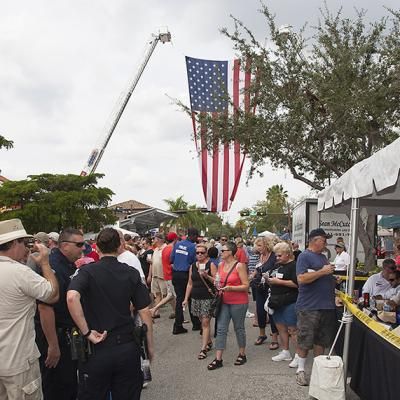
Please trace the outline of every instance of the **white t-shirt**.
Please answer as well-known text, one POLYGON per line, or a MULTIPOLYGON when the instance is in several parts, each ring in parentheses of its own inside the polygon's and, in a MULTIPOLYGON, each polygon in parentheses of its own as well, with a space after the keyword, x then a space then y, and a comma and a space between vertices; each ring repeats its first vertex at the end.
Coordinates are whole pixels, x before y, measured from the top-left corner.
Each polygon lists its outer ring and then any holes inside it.
POLYGON ((335 269, 337 271, 346 271, 348 267, 350 264, 350 255, 345 251, 344 250, 341 254, 337 254, 335 260, 334 259, 335 269))
POLYGON ((136 269, 139 273, 142 280, 145 280, 145 276, 140 262, 137 256, 131 252, 129 251, 124 251, 124 252, 120 254, 117 258, 118 262, 124 263, 136 269))
POLYGON ((40 354, 35 342, 34 316, 36 311, 36 300, 47 301, 51 295, 53 290, 50 282, 33 271, 28 267, 15 261, 8 257, 0 256, 0 351, 1 357, 0 372, 0 376, 13 376, 21 373, 25 371, 29 368, 29 363, 39 358, 40 354))
POLYGON ((397 304, 396 300, 400 295, 400 285, 394 288, 392 287, 384 293, 383 298, 385 299, 389 299, 395 301, 397 304))
POLYGON ((383 297, 385 293, 386 292, 391 289, 392 289, 390 282, 385 279, 382 275, 382 273, 378 273, 369 277, 365 284, 364 285, 362 290, 363 294, 365 293, 369 293, 370 297, 380 295, 383 297))

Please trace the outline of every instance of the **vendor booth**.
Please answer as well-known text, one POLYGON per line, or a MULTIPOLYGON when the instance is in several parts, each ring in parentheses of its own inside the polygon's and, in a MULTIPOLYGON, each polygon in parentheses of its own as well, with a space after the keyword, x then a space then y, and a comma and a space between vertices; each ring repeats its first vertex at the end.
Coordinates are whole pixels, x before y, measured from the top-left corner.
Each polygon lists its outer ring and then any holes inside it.
MULTIPOLYGON (((400 138, 371 156, 353 166, 334 183, 318 194, 318 211, 328 210, 331 212, 350 213, 351 227, 349 283, 347 287, 347 294, 352 296, 354 285, 354 267, 357 247, 358 225, 361 209, 365 208, 369 215, 393 215, 400 214, 400 182, 399 178, 400 164, 400 138)), ((346 326, 343 350, 343 358, 346 373, 348 368, 352 375, 351 387, 364 399, 378 399, 387 400, 400 398, 400 381, 399 376, 400 354, 400 346, 396 345, 396 340, 391 340, 390 335, 383 337, 379 335, 371 328, 371 324, 366 324, 355 315, 356 321, 346 326), (351 335, 351 325, 355 326, 351 335), (395 358, 397 367, 392 362, 395 358), (382 395, 376 397, 377 392, 382 395)))

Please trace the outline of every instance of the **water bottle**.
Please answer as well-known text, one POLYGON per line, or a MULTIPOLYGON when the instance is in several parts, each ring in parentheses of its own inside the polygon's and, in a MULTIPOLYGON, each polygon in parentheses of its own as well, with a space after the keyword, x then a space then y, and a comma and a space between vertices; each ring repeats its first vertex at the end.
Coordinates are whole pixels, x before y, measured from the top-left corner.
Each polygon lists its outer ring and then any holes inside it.
POLYGON ((152 377, 150 367, 150 361, 147 359, 142 359, 142 367, 144 382, 150 382, 152 381, 152 377))
POLYGON ((217 290, 221 289, 220 288, 220 276, 218 272, 217 271, 215 278, 214 284, 217 290))

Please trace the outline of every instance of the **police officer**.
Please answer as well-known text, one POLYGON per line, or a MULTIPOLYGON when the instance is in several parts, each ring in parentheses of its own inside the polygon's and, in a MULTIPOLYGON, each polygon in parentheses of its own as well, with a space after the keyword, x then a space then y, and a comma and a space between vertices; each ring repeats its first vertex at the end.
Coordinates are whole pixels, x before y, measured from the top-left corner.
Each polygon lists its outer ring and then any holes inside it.
POLYGON ((81 257, 84 241, 81 231, 71 228, 67 228, 59 235, 59 248, 54 248, 49 255, 49 262, 57 278, 60 290, 59 300, 54 306, 39 301, 38 308, 38 314, 36 318, 36 340, 41 353, 40 362, 44 400, 76 400, 77 394, 77 362, 72 360, 70 345, 70 336, 74 323, 68 311, 66 300, 66 293, 72 277, 76 270, 74 262, 81 257))
POLYGON ((86 362, 80 362, 79 367, 80 380, 79 385, 79 400, 105 399, 110 391, 113 398, 121 400, 127 399, 132 400, 140 398, 143 382, 139 345, 134 341, 133 329, 134 325, 131 315, 132 306, 138 312, 141 319, 148 327, 147 336, 149 360, 153 359, 153 351, 152 318, 149 310, 150 298, 147 288, 143 283, 137 270, 117 260, 121 244, 119 233, 114 228, 105 228, 98 235, 97 246, 102 255, 100 261, 81 267, 77 275, 72 279, 67 295, 67 304, 73 319, 80 331, 82 336, 87 338, 90 343, 91 351, 86 362))

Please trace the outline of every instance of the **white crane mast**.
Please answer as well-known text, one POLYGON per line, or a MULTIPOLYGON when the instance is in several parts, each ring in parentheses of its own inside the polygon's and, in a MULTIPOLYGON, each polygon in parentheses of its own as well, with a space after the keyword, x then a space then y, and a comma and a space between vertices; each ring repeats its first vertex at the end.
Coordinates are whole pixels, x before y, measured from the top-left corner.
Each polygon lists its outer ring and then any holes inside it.
POLYGON ((132 94, 135 89, 140 78, 158 42, 166 43, 171 41, 171 35, 169 31, 155 35, 153 39, 149 44, 149 47, 145 55, 145 57, 138 70, 121 105, 117 111, 109 129, 108 130, 105 139, 101 145, 91 151, 89 158, 80 174, 82 177, 95 172, 114 131, 121 117, 132 94))

